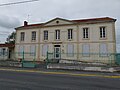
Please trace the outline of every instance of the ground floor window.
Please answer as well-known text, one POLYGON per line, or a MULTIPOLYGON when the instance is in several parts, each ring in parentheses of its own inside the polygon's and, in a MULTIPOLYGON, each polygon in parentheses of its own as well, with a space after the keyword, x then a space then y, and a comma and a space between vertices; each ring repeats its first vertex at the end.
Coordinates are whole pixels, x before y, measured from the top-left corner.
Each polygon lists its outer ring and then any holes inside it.
POLYGON ((70 57, 74 56, 74 45, 72 44, 68 44, 67 47, 67 55, 70 57))
POLYGON ((19 46, 19 55, 22 56, 23 55, 24 47, 25 46, 19 46))
POLYGON ((42 50, 42 56, 46 56, 47 54, 48 49, 48 45, 43 45, 42 50))
POLYGON ((108 54, 107 48, 107 44, 100 44, 100 49, 99 47, 100 51, 100 56, 107 56, 108 54))
POLYGON ((36 50, 36 46, 35 45, 31 45, 30 48, 30 56, 35 56, 36 50))
POLYGON ((82 55, 85 56, 89 56, 90 54, 90 45, 88 44, 83 44, 82 47, 82 55))

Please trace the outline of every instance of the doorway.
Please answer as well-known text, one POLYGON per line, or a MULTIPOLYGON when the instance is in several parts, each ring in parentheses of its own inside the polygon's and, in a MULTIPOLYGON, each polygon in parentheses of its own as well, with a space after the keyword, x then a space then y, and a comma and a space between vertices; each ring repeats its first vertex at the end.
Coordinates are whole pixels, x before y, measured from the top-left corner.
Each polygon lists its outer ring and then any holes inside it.
POLYGON ((61 49, 60 45, 54 45, 54 58, 56 59, 60 59, 61 55, 61 49))

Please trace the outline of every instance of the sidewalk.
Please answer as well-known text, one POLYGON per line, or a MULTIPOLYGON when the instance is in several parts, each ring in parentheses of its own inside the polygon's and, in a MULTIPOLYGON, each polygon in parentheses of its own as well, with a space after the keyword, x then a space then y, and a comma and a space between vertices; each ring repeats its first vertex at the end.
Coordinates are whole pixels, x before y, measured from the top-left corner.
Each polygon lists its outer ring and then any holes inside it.
POLYGON ((90 65, 86 64, 88 65, 80 64, 66 64, 60 63, 58 64, 48 64, 47 67, 49 69, 57 69, 70 70, 75 70, 84 71, 88 71, 101 72, 120 72, 120 67, 104 66, 100 65, 90 65))

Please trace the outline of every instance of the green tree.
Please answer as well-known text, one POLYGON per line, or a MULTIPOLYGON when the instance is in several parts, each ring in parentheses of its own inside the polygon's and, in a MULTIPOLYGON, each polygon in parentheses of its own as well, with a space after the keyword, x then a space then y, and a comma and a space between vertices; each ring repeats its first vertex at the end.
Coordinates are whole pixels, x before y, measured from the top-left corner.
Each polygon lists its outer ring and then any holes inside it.
POLYGON ((6 43, 15 44, 15 42, 16 32, 12 32, 8 37, 6 40, 6 43))

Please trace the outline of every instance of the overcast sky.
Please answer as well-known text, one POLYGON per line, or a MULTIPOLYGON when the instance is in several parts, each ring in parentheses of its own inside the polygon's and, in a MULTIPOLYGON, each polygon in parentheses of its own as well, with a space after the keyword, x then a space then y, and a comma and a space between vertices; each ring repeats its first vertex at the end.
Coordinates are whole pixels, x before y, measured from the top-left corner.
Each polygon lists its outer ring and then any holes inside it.
MULTIPOLYGON (((118 39, 120 36, 120 0, 41 0, 37 1, 28 3, 14 5, 4 6, 0 6, 0 42, 5 42, 6 39, 9 34, 14 31, 14 28, 19 26, 22 25, 23 25, 23 21, 26 20, 30 22, 28 23, 36 23, 45 22, 52 19, 56 17, 59 17, 67 19, 78 19, 102 17, 111 17, 117 19, 116 25, 117 43, 117 47, 120 48, 120 40, 118 39)), ((21 1, 28 1, 26 0, 0 0, 0 4, 16 2, 21 1)), ((118 51, 120 51, 119 49, 118 51)))

